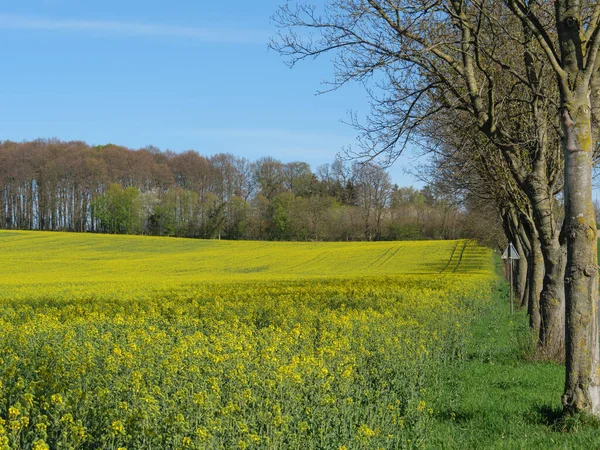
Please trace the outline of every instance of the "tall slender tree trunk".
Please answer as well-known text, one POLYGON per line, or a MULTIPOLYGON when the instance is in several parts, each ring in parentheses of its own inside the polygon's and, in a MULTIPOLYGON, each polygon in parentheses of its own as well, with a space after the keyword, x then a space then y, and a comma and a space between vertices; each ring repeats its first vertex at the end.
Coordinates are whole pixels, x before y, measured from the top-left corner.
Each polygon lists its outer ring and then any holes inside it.
POLYGON ((599 339, 598 328, 598 280, 597 235, 592 195, 592 146, 590 104, 587 90, 576 91, 565 103, 561 115, 561 123, 564 134, 565 181, 565 231, 567 243, 566 294, 566 344, 567 350, 565 391, 561 401, 567 410, 581 410, 600 415, 599 339))
POLYGON ((542 160, 534 168, 534 173, 529 176, 526 183, 526 192, 531 202, 534 221, 538 234, 541 252, 543 257, 544 267, 543 286, 540 295, 540 313, 541 317, 538 350, 540 356, 551 359, 564 360, 565 333, 564 328, 565 310, 564 274, 565 266, 565 250, 560 241, 560 231, 555 221, 553 211, 553 196, 544 173, 547 169, 545 164, 542 160))
MULTIPOLYGON (((529 312, 530 294, 530 282, 529 277, 530 279, 529 273, 531 269, 527 262, 527 268, 525 272, 525 277, 524 291, 523 296, 521 302, 521 308, 529 312)), ((529 260, 529 254, 526 254, 523 258, 529 260)))
POLYGON ((588 25, 589 29, 584 31, 582 2, 566 0, 555 0, 557 31, 561 54, 560 69, 556 71, 559 83, 561 106, 560 119, 563 132, 563 147, 565 166, 564 198, 565 202, 565 218, 563 230, 567 244, 567 263, 565 277, 566 311, 566 371, 565 390, 562 400, 565 411, 583 411, 600 416, 600 363, 598 320, 598 277, 597 232, 592 193, 593 138, 592 133, 592 102, 596 99, 591 91, 600 41, 600 25, 593 21, 588 25))
POLYGON ((542 290, 544 277, 544 259, 542 254, 541 247, 537 234, 533 234, 530 238, 531 244, 531 250, 528 263, 529 269, 528 277, 529 295, 529 300, 528 311, 530 327, 535 331, 539 331, 541 327, 540 300, 540 294, 542 290))
POLYGON ((519 240, 522 250, 520 263, 524 262, 524 274, 525 278, 523 282, 523 295, 521 301, 521 307, 528 311, 529 310, 530 294, 530 272, 532 268, 529 263, 532 251, 531 246, 531 238, 527 235, 524 224, 519 222, 519 240))
POLYGON ((517 217, 513 214, 513 226, 515 238, 515 243, 516 249, 522 259, 517 260, 515 279, 516 293, 517 293, 521 308, 528 309, 529 301, 529 272, 530 268, 528 262, 531 251, 531 242, 527 234, 523 220, 519 221, 517 217))
POLYGON ((564 249, 558 241, 558 236, 555 236, 550 243, 540 240, 544 264, 544 275, 543 286, 540 296, 540 311, 541 319, 539 341, 539 350, 542 355, 552 359, 564 361, 565 345, 565 301, 564 280, 565 268, 564 249))
POLYGON ((516 263, 514 267, 515 271, 514 276, 515 294, 516 302, 522 306, 528 302, 528 297, 526 294, 527 277, 528 265, 524 248, 518 235, 515 240, 515 246, 520 258, 516 263))

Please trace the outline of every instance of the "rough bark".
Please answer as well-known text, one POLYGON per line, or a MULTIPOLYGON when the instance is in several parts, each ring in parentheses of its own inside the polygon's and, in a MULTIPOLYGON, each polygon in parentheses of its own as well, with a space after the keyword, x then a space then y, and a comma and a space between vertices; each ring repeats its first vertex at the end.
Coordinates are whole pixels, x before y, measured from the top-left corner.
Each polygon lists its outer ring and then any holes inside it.
POLYGON ((535 234, 531 238, 531 250, 528 263, 529 269, 528 277, 529 295, 529 299, 528 311, 530 328, 535 331, 540 330, 541 326, 540 301, 540 294, 542 290, 544 275, 544 261, 539 240, 535 234))
MULTIPOLYGON (((566 310, 566 373, 565 390, 562 400, 565 411, 582 411, 600 416, 600 392, 598 316, 598 281, 597 234, 592 195, 592 169, 593 153, 592 122, 592 76, 597 69, 596 61, 600 44, 600 25, 597 20, 592 20, 587 29, 583 30, 582 15, 582 5, 580 1, 555 0, 557 30, 561 56, 560 67, 556 72, 560 88, 561 111, 560 118, 563 134, 563 149, 565 164, 565 185, 564 189, 565 217, 563 229, 567 244, 567 264, 565 276, 566 310)), ((595 5, 596 13, 600 5, 595 5)))
MULTIPOLYGON (((523 296, 521 302, 521 309, 526 310, 524 311, 529 311, 530 293, 530 284, 529 280, 530 276, 529 273, 531 269, 529 266, 529 263, 527 263, 527 269, 525 272, 525 280, 524 291, 523 296)), ((529 254, 525 255, 525 259, 529 260, 529 254)))
MULTIPOLYGON (((554 194, 549 176, 548 164, 547 160, 549 152, 547 139, 543 131, 539 131, 535 141, 535 148, 530 152, 537 155, 532 162, 532 167, 528 168, 518 156, 517 148, 506 144, 502 154, 511 170, 515 179, 527 197, 531 209, 528 215, 534 223, 530 225, 530 234, 535 233, 543 260, 543 281, 539 301, 540 320, 538 346, 538 356, 544 359, 559 360, 564 360, 564 306, 565 302, 564 285, 564 274, 566 258, 565 249, 560 242, 560 230, 556 223, 553 205, 554 199, 554 194)), ((530 287, 530 292, 537 291, 539 285, 535 284, 530 287)), ((539 266, 533 269, 538 277, 541 272, 539 266)), ((531 320, 537 325, 537 316, 531 320)))
POLYGON ((532 270, 529 264, 530 256, 532 251, 531 246, 531 239, 527 234, 523 223, 519 223, 518 229, 519 243, 521 246, 521 259, 519 262, 524 266, 524 280, 522 281, 523 287, 523 294, 521 300, 521 307, 528 311, 530 298, 529 277, 529 272, 532 270))
POLYGON ((592 117, 592 146, 594 150, 594 155, 595 159, 600 157, 598 146, 598 138, 600 135, 600 58, 596 63, 596 70, 590 82, 590 97, 592 117))
POLYGON ((560 241, 560 231, 555 221, 553 210, 553 195, 546 175, 547 169, 545 159, 541 157, 535 161, 532 172, 527 178, 525 185, 525 191, 531 202, 533 216, 539 240, 541 252, 543 256, 544 268, 543 288, 540 294, 540 311, 541 317, 538 348, 539 356, 549 359, 564 361, 564 351, 565 333, 564 329, 565 309, 564 275, 565 265, 565 250, 560 241))
POLYGON ((560 361, 564 360, 565 344, 565 302, 564 279, 565 267, 564 250, 558 241, 557 236, 549 242, 541 238, 543 233, 540 233, 540 245, 544 266, 543 288, 540 294, 540 312, 541 318, 539 340, 539 351, 542 356, 560 361))
POLYGON ((528 272, 529 268, 528 263, 528 259, 530 251, 530 240, 527 235, 522 221, 519 221, 513 214, 513 229, 515 246, 517 251, 521 258, 516 261, 515 270, 515 291, 517 302, 521 308, 527 309, 529 301, 528 280, 528 272))
POLYGON ((513 241, 521 257, 516 267, 515 285, 517 294, 521 288, 525 291, 521 300, 521 306, 527 308, 530 326, 534 331, 539 333, 541 321, 540 308, 540 294, 542 289, 544 277, 544 260, 537 231, 530 218, 518 217, 514 210, 510 208, 503 216, 506 237, 513 241), (520 279, 522 275, 525 279, 520 279))
POLYGON ((582 410, 600 416, 600 399, 598 311, 597 233, 592 196, 592 142, 589 98, 586 91, 574 93, 563 109, 561 119, 564 135, 565 177, 565 230, 568 252, 565 284, 566 290, 566 344, 567 350, 565 391, 561 401, 567 410, 582 410))
POLYGON ((515 303, 522 306, 527 303, 526 295, 527 275, 528 265, 525 251, 522 244, 519 236, 516 236, 515 243, 515 247, 521 259, 517 260, 514 266, 514 279, 515 303))

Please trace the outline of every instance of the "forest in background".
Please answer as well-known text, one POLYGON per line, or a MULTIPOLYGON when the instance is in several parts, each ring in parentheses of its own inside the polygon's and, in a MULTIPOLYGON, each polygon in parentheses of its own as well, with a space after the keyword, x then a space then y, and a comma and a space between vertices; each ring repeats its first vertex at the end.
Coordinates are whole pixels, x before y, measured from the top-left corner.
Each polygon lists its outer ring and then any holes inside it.
POLYGON ((339 158, 312 171, 305 161, 284 163, 270 156, 253 161, 227 153, 206 157, 193 150, 180 153, 160 150, 151 146, 136 150, 114 145, 91 146, 79 141, 66 142, 53 139, 18 143, 8 141, 0 142, 0 227, 7 229, 68 231, 158 235, 202 238, 321 241, 415 239, 452 239, 474 237, 493 245, 501 236, 502 231, 488 215, 458 204, 457 199, 429 185, 422 189, 394 185, 385 169, 372 163, 347 162, 339 158))

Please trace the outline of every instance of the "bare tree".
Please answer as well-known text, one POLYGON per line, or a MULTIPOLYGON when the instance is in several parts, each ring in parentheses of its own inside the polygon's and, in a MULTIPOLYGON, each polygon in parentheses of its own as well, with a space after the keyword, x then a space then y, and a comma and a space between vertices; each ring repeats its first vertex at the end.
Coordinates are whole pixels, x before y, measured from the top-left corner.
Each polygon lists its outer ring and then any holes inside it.
POLYGON ((270 201, 279 193, 284 190, 284 178, 283 165, 280 161, 270 157, 261 157, 253 164, 253 177, 257 186, 259 187, 260 193, 270 201))
MULTIPOLYGON (((550 314, 544 318, 546 352, 555 353, 561 350, 564 330, 563 303, 566 296, 566 342, 567 378, 563 400, 565 408, 600 413, 600 390, 597 372, 598 364, 597 269, 596 229, 591 196, 591 171, 593 155, 592 118, 598 96, 591 88, 597 80, 597 55, 600 44, 600 5, 578 1, 556 0, 554 9, 546 2, 526 3, 521 0, 506 0, 502 3, 482 0, 445 0, 434 2, 423 0, 330 0, 322 12, 304 2, 294 8, 288 3, 280 9, 274 20, 286 30, 271 46, 290 59, 290 64, 334 51, 335 78, 329 88, 335 89, 353 80, 366 83, 372 80, 383 95, 379 99, 371 88, 374 110, 366 126, 355 122, 363 131, 364 156, 382 156, 391 163, 411 139, 419 136, 421 124, 448 108, 469 115, 473 125, 497 148, 530 197, 545 259, 546 272, 541 300, 550 314), (521 163, 520 155, 524 148, 539 153, 548 148, 547 132, 549 121, 542 114, 529 116, 538 135, 528 148, 507 124, 513 124, 505 101, 497 87, 497 76, 513 76, 534 92, 541 93, 539 79, 534 75, 537 65, 528 63, 537 52, 517 58, 510 49, 512 33, 518 32, 518 40, 540 50, 543 57, 542 66, 551 68, 556 80, 552 85, 559 94, 565 168, 565 232, 567 247, 566 290, 562 284, 564 265, 552 212, 554 180, 548 177, 548 159, 533 160, 533 177, 521 163), (515 19, 523 25, 519 31, 515 26, 515 19)), ((531 108, 541 107, 535 100, 531 108)))
POLYGON ((381 167, 372 163, 363 163, 355 162, 352 167, 353 171, 353 178, 356 183, 358 195, 358 203, 362 213, 365 239, 369 240, 380 239, 382 232, 382 221, 384 210, 388 205, 392 191, 392 184, 388 173, 381 167))
POLYGON ((516 16, 501 4, 478 1, 448 0, 432 3, 425 0, 409 1, 404 0, 388 1, 367 0, 329 1, 322 12, 303 2, 293 9, 289 3, 280 8, 275 21, 287 30, 271 46, 288 57, 290 64, 329 52, 335 52, 335 78, 330 87, 336 89, 353 80, 375 84, 369 91, 374 109, 365 124, 353 121, 360 132, 361 150, 354 156, 382 159, 384 164, 392 163, 410 140, 422 145, 433 137, 431 124, 450 116, 467 130, 478 133, 492 144, 530 200, 544 258, 545 274, 541 298, 543 317, 540 332, 540 353, 555 359, 564 353, 564 253, 553 213, 553 195, 562 178, 558 175, 560 167, 550 155, 556 149, 548 137, 546 117, 551 101, 544 89, 548 71, 531 47, 533 42, 516 16), (525 126, 534 130, 519 130, 520 124, 527 124, 534 119, 545 127, 525 126), (515 91, 528 91, 528 98, 515 98, 515 91), (529 110, 524 113, 519 105, 528 101, 529 110), (522 53, 515 53, 515 48, 522 48, 522 53))

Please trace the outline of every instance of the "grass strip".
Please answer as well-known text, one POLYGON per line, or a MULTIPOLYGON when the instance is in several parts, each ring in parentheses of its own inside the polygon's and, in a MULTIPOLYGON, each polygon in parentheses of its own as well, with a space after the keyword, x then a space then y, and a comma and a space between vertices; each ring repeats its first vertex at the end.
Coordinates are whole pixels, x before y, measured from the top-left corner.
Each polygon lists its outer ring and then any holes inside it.
POLYGON ((565 373, 564 366, 553 363, 535 361, 527 357, 532 341, 528 327, 526 313, 522 310, 511 316, 509 312, 507 283, 502 281, 495 291, 493 301, 488 304, 474 320, 470 326, 471 339, 463 358, 447 371, 447 376, 440 383, 441 388, 430 401, 433 405, 433 420, 425 448, 438 449, 600 449, 600 422, 596 419, 582 416, 562 417, 560 399, 563 390, 565 373))

